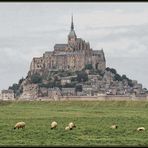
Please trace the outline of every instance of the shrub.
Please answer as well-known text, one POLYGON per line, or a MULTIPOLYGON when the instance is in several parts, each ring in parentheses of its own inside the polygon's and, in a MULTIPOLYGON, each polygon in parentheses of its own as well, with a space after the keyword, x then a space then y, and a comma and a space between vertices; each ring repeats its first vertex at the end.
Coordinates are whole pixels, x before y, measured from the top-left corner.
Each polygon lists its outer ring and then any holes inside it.
POLYGON ((122 81, 122 77, 118 74, 115 74, 114 79, 115 80, 122 81))
POLYGON ((42 77, 38 74, 33 74, 31 77, 31 82, 35 84, 43 82, 42 81, 42 77))
POLYGON ((76 85, 75 89, 76 93, 78 91, 82 92, 82 85, 76 85))
POLYGON ((93 68, 92 64, 86 64, 85 67, 85 69, 93 69, 93 68))
POLYGON ((82 71, 78 73, 77 76, 77 81, 79 82, 83 82, 88 81, 88 74, 85 72, 82 71))
POLYGON ((12 89, 14 92, 15 94, 19 88, 19 85, 15 83, 11 86, 9 86, 9 89, 12 89))

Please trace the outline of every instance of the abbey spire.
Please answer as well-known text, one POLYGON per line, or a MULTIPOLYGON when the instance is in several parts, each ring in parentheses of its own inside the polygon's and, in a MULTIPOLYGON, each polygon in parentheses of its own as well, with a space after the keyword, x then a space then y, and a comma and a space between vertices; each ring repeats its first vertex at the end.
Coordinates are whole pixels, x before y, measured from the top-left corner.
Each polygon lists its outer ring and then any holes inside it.
POLYGON ((73 20, 73 16, 72 14, 71 21, 71 31, 74 30, 74 25, 73 20))
POLYGON ((72 14, 71 19, 71 27, 68 37, 68 44, 72 47, 74 47, 75 42, 77 38, 76 34, 74 30, 73 16, 72 14))

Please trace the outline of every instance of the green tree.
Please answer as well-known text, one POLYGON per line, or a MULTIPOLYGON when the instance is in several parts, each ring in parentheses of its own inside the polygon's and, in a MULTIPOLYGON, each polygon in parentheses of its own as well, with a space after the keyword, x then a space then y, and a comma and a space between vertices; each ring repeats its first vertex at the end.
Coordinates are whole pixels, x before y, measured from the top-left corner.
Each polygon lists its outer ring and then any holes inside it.
POLYGON ((121 81, 122 81, 122 77, 118 74, 115 74, 114 79, 114 80, 121 81))
POLYGON ((110 71, 115 74, 117 74, 116 70, 113 68, 111 68, 110 71))
POLYGON ((93 68, 92 64, 86 64, 85 67, 85 69, 93 69, 93 68))
POLYGON ((117 74, 117 72, 114 68, 110 68, 108 67, 104 70, 108 71, 113 72, 111 73, 117 74))
POLYGON ((82 92, 82 85, 76 85, 75 89, 76 93, 77 91, 82 92))
POLYGON ((15 94, 19 88, 19 85, 15 83, 11 86, 9 86, 9 89, 12 89, 14 92, 15 94))
POLYGON ((109 71, 110 71, 110 68, 108 67, 104 70, 109 71))
POLYGON ((72 76, 71 81, 75 81, 73 82, 77 81, 77 77, 73 77, 72 76))
POLYGON ((42 81, 42 77, 38 74, 33 74, 31 77, 31 82, 35 84, 43 82, 42 81))
POLYGON ((19 81, 18 83, 20 87, 21 84, 25 79, 22 77, 19 81))
POLYGON ((82 71, 78 73, 77 76, 77 81, 79 82, 83 82, 88 81, 88 74, 86 72, 82 71))
POLYGON ((134 87, 133 86, 132 80, 128 79, 128 84, 130 87, 134 87))

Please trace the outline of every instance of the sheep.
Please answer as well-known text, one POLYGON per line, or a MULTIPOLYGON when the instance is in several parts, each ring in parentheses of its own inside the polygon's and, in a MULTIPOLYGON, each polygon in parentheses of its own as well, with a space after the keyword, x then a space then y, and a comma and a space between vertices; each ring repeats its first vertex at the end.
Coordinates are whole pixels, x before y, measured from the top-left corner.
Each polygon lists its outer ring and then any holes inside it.
POLYGON ((73 122, 70 122, 68 126, 69 126, 70 130, 77 127, 76 126, 73 122))
POLYGON ((53 121, 51 124, 51 129, 53 129, 57 127, 57 122, 53 121))
POLYGON ((118 127, 118 126, 114 124, 110 127, 113 129, 117 129, 118 127))
POLYGON ((25 129, 25 122, 19 122, 15 124, 14 129, 19 128, 17 129, 21 128, 23 129, 24 127, 25 129))
POLYGON ((71 121, 68 125, 68 126, 65 127, 65 130, 71 130, 77 126, 72 122, 71 121))
POLYGON ((65 130, 71 130, 69 126, 67 126, 66 125, 65 130))
POLYGON ((141 127, 137 128, 137 131, 145 131, 145 128, 144 127, 141 127))

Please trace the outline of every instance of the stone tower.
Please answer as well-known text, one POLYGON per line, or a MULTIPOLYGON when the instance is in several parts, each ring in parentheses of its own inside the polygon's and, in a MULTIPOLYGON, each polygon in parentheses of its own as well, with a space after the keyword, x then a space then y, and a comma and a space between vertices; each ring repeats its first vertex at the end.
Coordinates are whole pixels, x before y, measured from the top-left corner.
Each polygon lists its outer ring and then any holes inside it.
POLYGON ((75 32, 74 29, 73 16, 72 14, 71 21, 71 26, 70 31, 68 37, 68 44, 71 46, 69 47, 75 48, 76 42, 77 37, 75 32))

